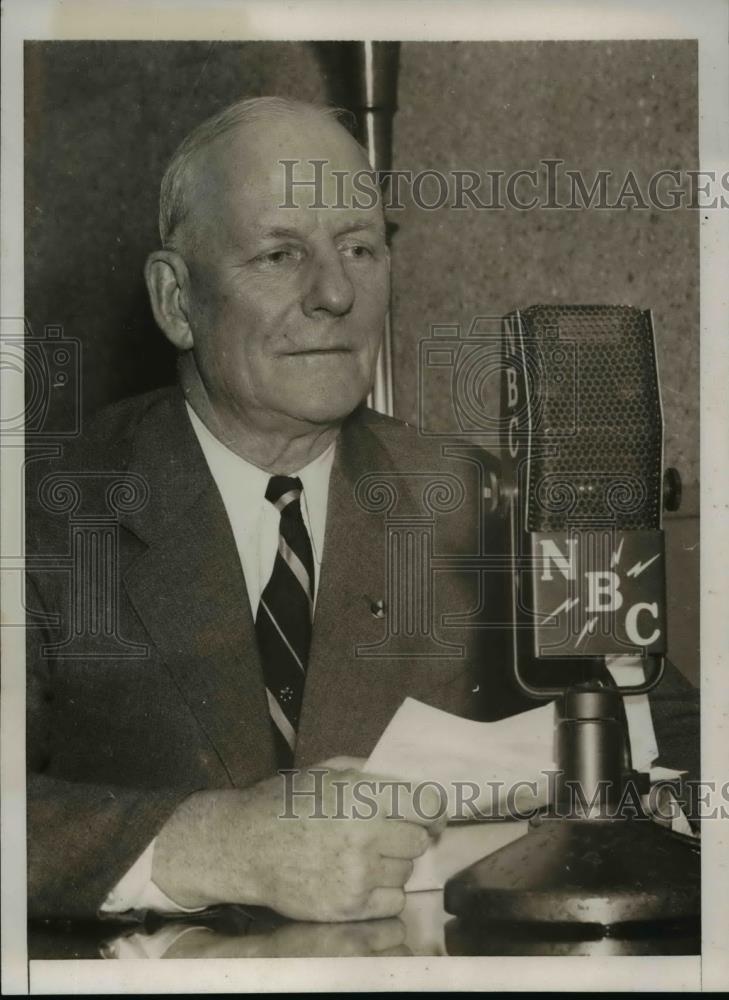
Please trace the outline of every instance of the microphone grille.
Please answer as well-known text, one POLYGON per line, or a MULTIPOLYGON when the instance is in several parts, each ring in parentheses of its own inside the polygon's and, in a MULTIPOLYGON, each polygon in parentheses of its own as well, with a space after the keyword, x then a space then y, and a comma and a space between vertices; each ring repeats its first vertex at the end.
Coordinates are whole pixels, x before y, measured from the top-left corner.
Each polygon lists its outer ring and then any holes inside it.
POLYGON ((662 415, 650 312, 627 306, 597 305, 537 305, 520 312, 526 353, 531 355, 530 394, 532 401, 532 452, 529 470, 527 531, 563 531, 569 526, 610 525, 627 530, 648 530, 660 528, 662 493, 662 415))

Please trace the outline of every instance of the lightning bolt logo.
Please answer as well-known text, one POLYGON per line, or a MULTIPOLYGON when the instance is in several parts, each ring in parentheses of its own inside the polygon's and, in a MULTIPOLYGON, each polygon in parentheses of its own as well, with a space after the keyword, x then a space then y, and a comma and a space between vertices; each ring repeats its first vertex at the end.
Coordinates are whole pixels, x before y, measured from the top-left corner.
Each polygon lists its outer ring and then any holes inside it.
POLYGON ((613 552, 611 560, 611 568, 613 568, 619 564, 625 539, 622 537, 618 548, 613 552))
POLYGON ((638 562, 628 570, 626 576, 636 578, 646 569, 661 555, 658 553, 646 562, 638 562))
POLYGON ((595 625, 597 621, 597 616, 595 615, 587 619, 575 643, 577 645, 585 638, 588 633, 593 633, 595 625))
POLYGON ((567 612, 579 602, 580 598, 576 597, 574 598, 568 598, 561 604, 550 614, 542 621, 542 625, 547 624, 550 620, 554 618, 563 611, 567 612))

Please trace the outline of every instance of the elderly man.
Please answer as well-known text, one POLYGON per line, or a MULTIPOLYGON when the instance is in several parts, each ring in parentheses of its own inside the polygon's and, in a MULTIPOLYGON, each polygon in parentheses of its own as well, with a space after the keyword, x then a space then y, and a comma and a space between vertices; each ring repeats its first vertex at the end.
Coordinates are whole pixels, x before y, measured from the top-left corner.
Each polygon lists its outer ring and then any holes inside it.
MULTIPOLYGON (((387 916, 399 911, 412 862, 429 844, 435 803, 425 801, 419 811, 402 795, 397 816, 383 807, 371 821, 317 819, 311 812, 336 813, 333 780, 357 780, 349 759, 317 777, 311 802, 297 801, 298 819, 285 819, 281 766, 312 764, 336 754, 367 755, 404 696, 410 694, 451 710, 477 715, 479 658, 463 658, 463 644, 450 643, 440 657, 417 659, 393 648, 375 657, 359 656, 355 647, 383 641, 386 577, 384 524, 355 501, 356 486, 367 473, 413 468, 435 476, 445 463, 411 429, 360 407, 370 388, 388 303, 390 261, 380 204, 331 208, 342 180, 368 167, 364 152, 330 112, 271 98, 240 102, 202 125, 179 147, 162 181, 160 223, 163 248, 149 255, 145 273, 155 320, 179 352, 180 387, 124 402, 101 414, 64 458, 64 474, 81 475, 84 509, 103 507, 111 474, 142 485, 148 502, 121 514, 116 565, 120 591, 104 597, 121 641, 110 654, 93 628, 64 645, 74 582, 66 574, 39 569, 28 574, 29 641, 30 913, 78 916, 148 907, 172 911, 223 902, 263 903, 297 919, 333 920, 387 916), (319 200, 308 187, 284 191, 284 159, 326 160, 319 200)), ((68 522, 47 499, 56 464, 36 464, 28 475, 28 554, 62 553, 68 546, 68 522)), ((465 506, 442 527, 445 546, 467 546, 479 527, 473 510, 465 506)), ((454 579, 439 588, 440 608, 465 611, 474 603, 461 580, 454 579)))
MULTIPOLYGON (((99 415, 57 469, 55 463, 31 462, 28 485, 29 726, 29 861, 31 914, 81 917, 149 907, 172 912, 226 902, 261 904, 303 921, 362 919, 396 914, 403 905, 403 885, 437 828, 431 801, 417 809, 405 791, 394 814, 382 798, 373 819, 337 818, 340 789, 361 777, 356 760, 331 760, 335 755, 366 756, 407 694, 470 717, 504 716, 517 706, 501 676, 493 632, 446 630, 426 656, 417 656, 405 633, 388 637, 383 612, 387 589, 386 529, 381 512, 364 509, 358 489, 369 474, 457 475, 466 498, 458 509, 434 518, 436 544, 447 554, 474 554, 485 527, 477 505, 479 464, 442 456, 408 427, 365 410, 388 303, 390 262, 381 207, 350 199, 352 175, 368 167, 361 149, 330 112, 267 97, 236 104, 194 130, 175 154, 163 180, 160 215, 162 248, 149 256, 145 273, 155 320, 179 352, 180 386, 122 402, 99 415), (83 580, 58 570, 69 549, 69 517, 58 516, 62 484, 79 491, 72 515, 107 513, 114 477, 141 498, 120 506, 111 575, 118 582, 97 599, 92 567, 83 580), (327 760, 287 819, 281 768, 307 766, 327 760), (319 199, 305 186, 285 191, 283 161, 325 161, 319 199), (94 614, 105 628, 81 628, 77 621, 94 614)), ((442 573, 433 596, 432 621, 476 607, 478 580, 442 573)), ((403 485, 404 512, 422 513, 403 485)))

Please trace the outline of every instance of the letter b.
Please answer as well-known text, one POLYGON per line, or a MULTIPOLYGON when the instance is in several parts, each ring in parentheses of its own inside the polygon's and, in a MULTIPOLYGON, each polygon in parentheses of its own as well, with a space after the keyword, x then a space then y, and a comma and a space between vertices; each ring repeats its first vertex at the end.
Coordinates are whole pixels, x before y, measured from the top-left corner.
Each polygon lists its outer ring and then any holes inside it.
POLYGON ((588 613, 617 611, 623 605, 623 597, 619 589, 620 580, 618 574, 612 571, 590 571, 585 574, 588 581, 588 604, 587 609, 588 613))

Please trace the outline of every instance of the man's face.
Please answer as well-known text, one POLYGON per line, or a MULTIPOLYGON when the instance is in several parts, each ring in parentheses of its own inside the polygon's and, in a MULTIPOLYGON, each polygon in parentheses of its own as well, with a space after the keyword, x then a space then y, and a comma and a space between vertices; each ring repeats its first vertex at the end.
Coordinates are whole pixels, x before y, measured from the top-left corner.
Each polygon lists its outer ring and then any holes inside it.
MULTIPOLYGON (((189 319, 193 332, 195 361, 209 397, 219 416, 261 429, 304 431, 307 425, 334 423, 344 418, 363 400, 371 386, 389 298, 389 259, 380 207, 312 208, 313 189, 294 188, 295 208, 280 208, 285 199, 283 158, 304 161, 295 170, 296 179, 314 177, 310 159, 328 159, 325 177, 331 181, 331 169, 352 172, 368 168, 360 150, 341 126, 313 118, 309 121, 276 121, 252 125, 218 140, 194 168, 190 217, 194 238, 183 252, 190 273, 189 319)), ((329 207, 336 202, 335 192, 327 186, 322 198, 329 207)))

